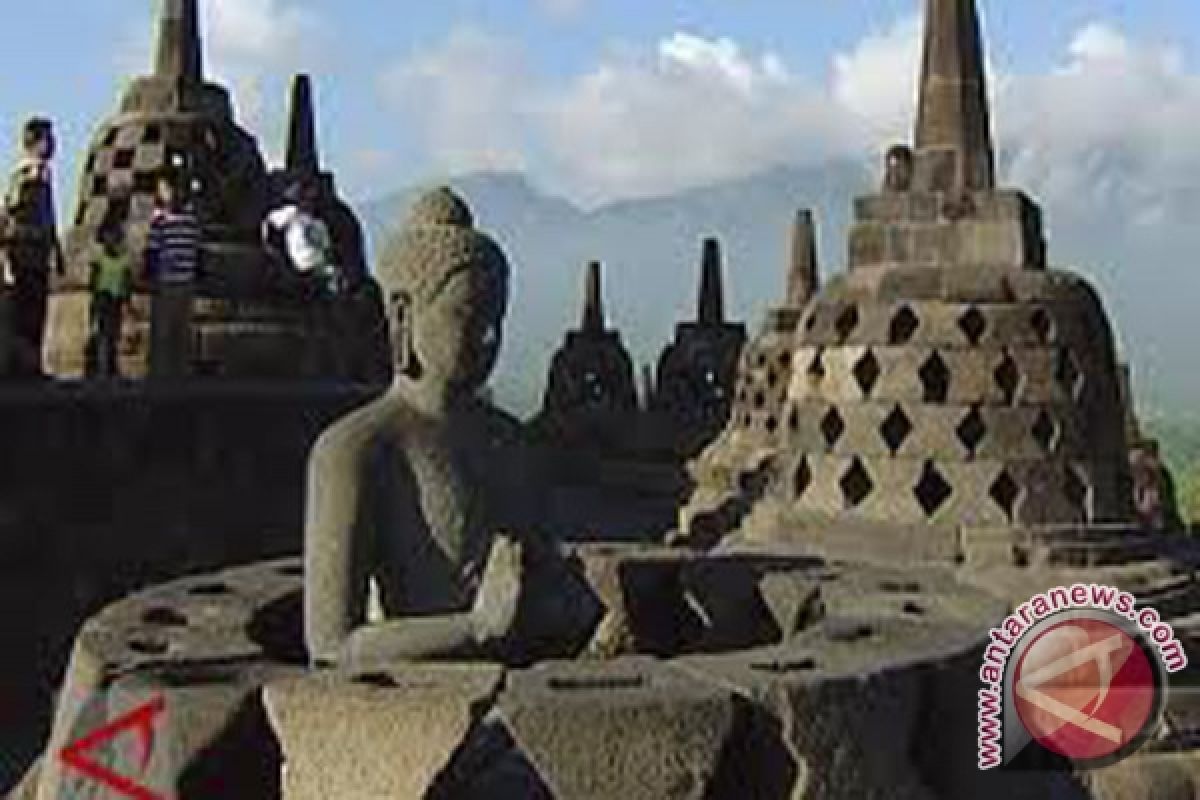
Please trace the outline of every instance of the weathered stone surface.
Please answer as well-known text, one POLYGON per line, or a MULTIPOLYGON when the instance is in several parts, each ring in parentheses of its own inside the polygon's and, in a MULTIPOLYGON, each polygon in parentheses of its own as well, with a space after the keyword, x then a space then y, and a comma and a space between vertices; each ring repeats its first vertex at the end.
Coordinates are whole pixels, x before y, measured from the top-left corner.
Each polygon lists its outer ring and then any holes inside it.
POLYGON ((819 581, 807 576, 794 573, 772 572, 764 576, 759 585, 762 596, 785 640, 789 639, 815 623, 824 613, 824 605, 819 581))
POLYGON ((503 677, 502 668, 485 665, 410 666, 389 672, 358 675, 319 674, 269 685, 264 692, 271 723, 284 749, 284 800, 423 798, 488 709, 503 677))
POLYGON ((578 799, 679 800, 704 798, 721 765, 722 756, 734 732, 735 706, 731 693, 685 676, 664 665, 645 659, 625 659, 600 666, 564 662, 544 664, 530 671, 513 675, 499 705, 503 720, 556 797, 578 799))
POLYGON ((1179 753, 1161 753, 1149 755, 1138 755, 1112 766, 1085 774, 1083 778, 1091 800, 1121 800, 1138 797, 1159 800, 1193 800, 1200 791, 1200 762, 1195 752, 1179 753))
POLYGON ((57 757, 64 748, 134 710, 151 705, 157 709, 152 716, 153 741, 146 751, 133 731, 114 740, 114 746, 94 753, 101 764, 163 793, 180 798, 205 798, 215 796, 261 796, 278 790, 278 748, 270 734, 257 689, 271 679, 297 674, 304 655, 300 649, 298 563, 288 560, 178 581, 122 600, 90 620, 79 634, 60 695, 54 726, 38 777, 38 800, 91 795, 101 789, 95 780, 73 769, 57 757))

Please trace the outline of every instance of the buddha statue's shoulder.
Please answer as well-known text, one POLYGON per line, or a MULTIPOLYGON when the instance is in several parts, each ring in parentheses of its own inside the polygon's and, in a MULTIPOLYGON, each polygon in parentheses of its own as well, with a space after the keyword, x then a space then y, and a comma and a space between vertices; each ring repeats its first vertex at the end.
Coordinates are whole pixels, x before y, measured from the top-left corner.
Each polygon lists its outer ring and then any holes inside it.
POLYGON ((360 462, 369 457, 382 445, 403 443, 405 429, 418 424, 417 416, 408 405, 399 398, 389 395, 385 395, 370 403, 347 414, 322 432, 313 447, 311 458, 315 466, 334 463, 341 465, 360 462))

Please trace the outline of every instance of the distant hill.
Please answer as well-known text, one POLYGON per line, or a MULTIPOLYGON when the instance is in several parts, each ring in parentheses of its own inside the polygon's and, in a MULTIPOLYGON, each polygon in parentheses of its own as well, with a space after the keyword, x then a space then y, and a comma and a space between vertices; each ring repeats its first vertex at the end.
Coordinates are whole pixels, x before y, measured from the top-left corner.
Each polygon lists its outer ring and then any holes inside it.
MULTIPOLYGON (((610 323, 619 327, 638 363, 652 363, 673 334, 675 323, 695 315, 702 238, 715 235, 721 239, 725 254, 726 300, 729 316, 756 322, 763 308, 782 294, 790 223, 797 208, 814 207, 820 222, 821 246, 824 263, 841 262, 839 236, 846 224, 853 195, 871 182, 866 170, 849 163, 814 171, 781 169, 756 177, 661 198, 623 202, 588 211, 539 191, 520 175, 488 173, 465 176, 450 182, 469 200, 480 225, 499 240, 514 263, 513 303, 496 390, 503 403, 527 412, 538 406, 549 359, 566 331, 580 320, 584 263, 592 259, 604 262, 605 300, 610 323)), ((366 207, 364 220, 376 249, 401 219, 417 192, 407 189, 366 207)))
MULTIPOLYGON (((870 189, 874 179, 866 164, 837 162, 813 168, 779 168, 746 178, 657 198, 620 202, 588 210, 541 191, 518 173, 476 173, 450 181, 470 200, 481 226, 495 235, 514 261, 514 302, 496 389, 503 403, 526 413, 538 405, 550 354, 579 316, 583 264, 593 258, 605 262, 606 304, 611 321, 621 329, 638 363, 652 362, 669 339, 676 322, 694 313, 701 238, 715 234, 723 241, 726 257, 726 295, 730 314, 757 325, 765 308, 782 295, 789 225, 797 208, 812 207, 818 216, 821 259, 825 275, 842 268, 845 237, 853 197, 870 189)), ((1046 215, 1052 262, 1080 270, 1097 283, 1123 347, 1134 364, 1139 401, 1146 416, 1181 413, 1200 406, 1200 372, 1192 343, 1200 332, 1200 270, 1192 265, 1200 246, 1200 225, 1146 226, 1143 221, 1127 219, 1118 211, 1047 207, 1046 215)), ((415 193, 410 189, 383 198, 365 207, 363 217, 376 246, 402 218, 415 193)))

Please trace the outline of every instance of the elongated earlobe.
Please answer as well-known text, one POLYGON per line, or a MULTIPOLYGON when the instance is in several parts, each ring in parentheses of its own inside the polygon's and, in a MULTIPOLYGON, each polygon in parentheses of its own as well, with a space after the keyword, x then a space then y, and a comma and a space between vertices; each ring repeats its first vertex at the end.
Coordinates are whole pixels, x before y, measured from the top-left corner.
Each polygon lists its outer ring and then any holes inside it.
POLYGON ((407 292, 392 292, 388 299, 388 316, 390 328, 390 340, 394 364, 397 374, 408 374, 413 358, 411 342, 412 337, 410 316, 411 312, 411 298, 407 292))
POLYGON ((403 375, 415 380, 419 378, 422 370, 415 350, 412 311, 412 298, 408 292, 393 292, 389 299, 389 318, 391 329, 391 344, 396 374, 403 375))

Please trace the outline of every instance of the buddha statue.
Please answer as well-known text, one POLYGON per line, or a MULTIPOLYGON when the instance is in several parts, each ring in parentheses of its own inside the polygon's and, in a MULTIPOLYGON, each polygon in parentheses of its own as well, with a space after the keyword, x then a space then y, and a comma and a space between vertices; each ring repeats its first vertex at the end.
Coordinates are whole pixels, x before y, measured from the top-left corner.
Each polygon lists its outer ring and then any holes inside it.
POLYGON ((378 273, 388 312, 395 376, 384 396, 339 421, 319 438, 310 457, 305 536, 305 637, 311 660, 317 665, 378 663, 478 654, 504 638, 513 627, 521 590, 525 542, 501 531, 518 530, 526 537, 533 516, 522 519, 524 476, 517 448, 517 423, 488 404, 482 391, 495 365, 507 303, 509 264, 494 240, 475 230, 469 207, 449 189, 438 189, 419 199, 402 231, 387 246, 378 273), (383 619, 368 620, 368 595, 376 596, 383 619))

